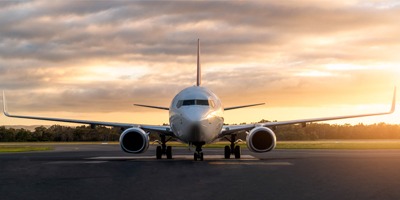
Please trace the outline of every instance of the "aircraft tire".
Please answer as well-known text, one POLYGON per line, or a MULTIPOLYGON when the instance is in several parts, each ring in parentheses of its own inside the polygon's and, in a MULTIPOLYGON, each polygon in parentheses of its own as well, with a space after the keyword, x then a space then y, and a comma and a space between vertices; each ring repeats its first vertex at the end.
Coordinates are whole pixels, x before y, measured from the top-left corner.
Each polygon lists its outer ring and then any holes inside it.
POLYGON ((231 151, 230 152, 230 147, 229 146, 225 146, 224 151, 224 155, 225 159, 230 159, 231 151))
POLYGON ((194 154, 194 161, 197 161, 199 156, 198 157, 198 153, 196 151, 194 154))
POLYGON ((240 146, 235 146, 234 150, 234 154, 236 159, 240 159, 241 155, 241 150, 240 146))
POLYGON ((161 159, 162 157, 162 150, 161 146, 157 146, 156 151, 156 157, 157 159, 161 159))
POLYGON ((167 146, 166 153, 167 159, 172 159, 172 147, 171 146, 167 146))

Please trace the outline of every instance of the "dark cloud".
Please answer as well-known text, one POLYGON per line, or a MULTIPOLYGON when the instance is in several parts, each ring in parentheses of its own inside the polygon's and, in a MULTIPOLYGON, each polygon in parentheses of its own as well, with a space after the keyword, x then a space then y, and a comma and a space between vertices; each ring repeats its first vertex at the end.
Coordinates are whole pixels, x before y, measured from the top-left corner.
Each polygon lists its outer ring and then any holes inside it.
POLYGON ((378 24, 394 23, 387 11, 378 11, 371 9, 352 8, 330 9, 315 7, 297 7, 272 3, 265 3, 251 2, 244 4, 240 2, 117 2, 97 2, 85 1, 72 3, 62 2, 46 3, 39 2, 30 2, 20 5, 3 9, 4 16, 14 16, 0 18, 2 36, 0 40, 6 45, 0 51, 3 58, 14 58, 18 57, 54 61, 76 60, 103 57, 112 59, 124 54, 131 54, 151 56, 152 62, 163 62, 165 57, 158 60, 157 56, 168 55, 167 59, 172 59, 178 55, 192 55, 193 41, 196 37, 204 38, 205 52, 209 54, 240 53, 239 56, 245 52, 251 53, 261 50, 253 46, 260 44, 275 51, 276 45, 286 44, 291 45, 292 41, 305 36, 324 35, 328 37, 336 33, 351 30, 363 30, 373 28, 378 24), (7 46, 14 46, 11 51, 7 46))

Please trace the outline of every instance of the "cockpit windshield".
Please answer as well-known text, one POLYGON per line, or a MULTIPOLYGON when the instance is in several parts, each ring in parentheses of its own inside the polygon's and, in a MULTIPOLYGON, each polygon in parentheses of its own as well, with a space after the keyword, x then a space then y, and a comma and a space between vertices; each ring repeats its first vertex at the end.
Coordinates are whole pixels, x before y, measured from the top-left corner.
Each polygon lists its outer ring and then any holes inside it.
POLYGON ((182 106, 189 106, 196 105, 205 106, 209 106, 214 107, 214 102, 211 100, 195 99, 190 99, 188 100, 182 100, 178 101, 177 106, 177 108, 180 108, 182 106))

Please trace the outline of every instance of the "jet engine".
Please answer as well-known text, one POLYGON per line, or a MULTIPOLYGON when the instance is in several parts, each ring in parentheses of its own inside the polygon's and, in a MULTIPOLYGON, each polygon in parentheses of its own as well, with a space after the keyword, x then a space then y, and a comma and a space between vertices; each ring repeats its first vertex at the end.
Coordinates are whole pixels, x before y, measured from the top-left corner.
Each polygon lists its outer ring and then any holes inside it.
POLYGON ((143 130, 139 128, 134 127, 132 128, 126 129, 121 135, 119 140, 121 147, 122 150, 128 153, 142 153, 146 151, 148 149, 149 145, 149 137, 147 133, 143 130))
POLYGON ((247 136, 246 140, 248 149, 254 152, 258 153, 262 153, 270 151, 274 149, 276 145, 276 138, 275 134, 271 129, 264 127, 257 127, 253 129, 252 129, 248 135, 247 136))

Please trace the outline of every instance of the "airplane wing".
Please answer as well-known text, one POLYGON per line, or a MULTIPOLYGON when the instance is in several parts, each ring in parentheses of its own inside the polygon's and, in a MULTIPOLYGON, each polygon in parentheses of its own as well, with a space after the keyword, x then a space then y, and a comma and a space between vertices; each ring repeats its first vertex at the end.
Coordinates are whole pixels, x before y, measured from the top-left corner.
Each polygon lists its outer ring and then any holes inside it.
POLYGON ((173 133, 170 128, 169 126, 146 125, 135 124, 125 123, 110 122, 96 121, 87 120, 71 119, 60 118, 44 117, 33 116, 17 115, 8 114, 7 107, 6 99, 4 91, 3 92, 3 112, 5 116, 15 118, 33 119, 37 120, 52 121, 83 124, 88 124, 92 126, 100 125, 104 126, 108 126, 126 128, 137 127, 142 129, 146 131, 152 132, 161 133, 169 135, 173 135, 173 133))
POLYGON ((395 111, 396 103, 396 88, 395 86, 392 103, 391 110, 387 112, 373 113, 362 114, 354 115, 347 115, 341 116, 327 117, 315 118, 303 119, 293 120, 274 122, 269 122, 256 124, 240 125, 228 125, 223 127, 220 134, 221 137, 227 135, 240 131, 247 131, 259 126, 268 127, 272 127, 284 125, 297 124, 304 124, 314 122, 326 121, 333 120, 343 119, 354 118, 372 116, 391 114, 395 111))

